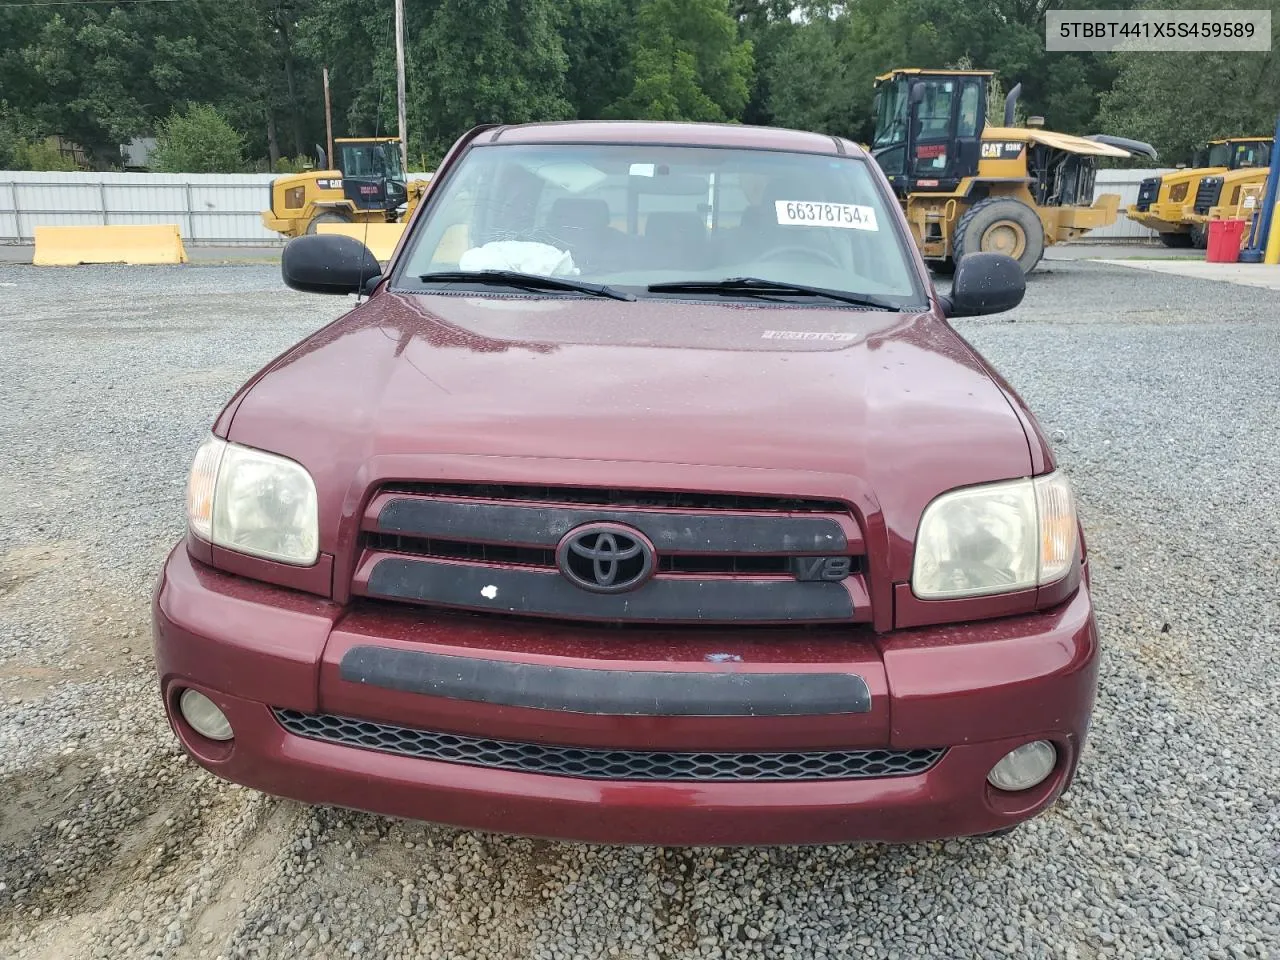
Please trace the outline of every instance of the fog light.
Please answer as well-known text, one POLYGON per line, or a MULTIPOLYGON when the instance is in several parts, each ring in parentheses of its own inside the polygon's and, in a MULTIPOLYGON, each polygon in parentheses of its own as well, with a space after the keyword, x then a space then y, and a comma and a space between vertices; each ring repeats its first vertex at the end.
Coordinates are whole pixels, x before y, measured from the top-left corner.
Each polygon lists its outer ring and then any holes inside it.
POLYGON ((226 741, 232 739, 233 733, 230 723, 219 707, 203 694, 193 689, 188 688, 180 695, 179 706, 184 719, 201 735, 214 741, 226 741))
POLYGON ((1057 750, 1050 741, 1039 740, 1021 745, 1008 753, 992 768, 987 779, 991 785, 1001 790, 1013 792, 1030 789, 1045 780, 1053 770, 1057 759, 1057 750))

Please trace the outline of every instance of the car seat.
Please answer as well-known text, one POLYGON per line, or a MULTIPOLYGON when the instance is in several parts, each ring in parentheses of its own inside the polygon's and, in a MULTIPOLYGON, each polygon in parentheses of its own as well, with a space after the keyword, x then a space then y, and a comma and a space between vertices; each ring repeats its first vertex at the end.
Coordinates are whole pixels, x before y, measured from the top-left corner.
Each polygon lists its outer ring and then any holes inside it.
POLYGON ((708 236, 704 218, 695 212, 655 212, 648 215, 645 222, 643 259, 646 266, 666 268, 682 267, 696 270, 705 267, 708 261, 708 236))

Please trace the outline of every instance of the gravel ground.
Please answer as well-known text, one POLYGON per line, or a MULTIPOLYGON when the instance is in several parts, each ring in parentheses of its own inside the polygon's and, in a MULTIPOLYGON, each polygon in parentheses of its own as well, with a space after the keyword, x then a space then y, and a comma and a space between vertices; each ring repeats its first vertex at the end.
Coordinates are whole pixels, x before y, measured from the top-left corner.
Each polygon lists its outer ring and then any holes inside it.
POLYGON ((146 603, 164 552, 179 535, 187 459, 225 398, 262 363, 346 306, 282 290, 275 267, 0 269, 0 805, 0 957, 547 958, 785 957, 1280 958, 1280 651, 1280 514, 1274 501, 1280 443, 1280 331, 1272 292, 1077 262, 1048 262, 1032 279, 1025 305, 1012 314, 957 324, 1032 403, 1076 483, 1093 555, 1096 599, 1106 651, 1093 733, 1076 786, 1056 808, 1004 839, 920 845, 725 851, 581 846, 479 835, 278 801, 216 781, 178 754, 157 704, 146 603))

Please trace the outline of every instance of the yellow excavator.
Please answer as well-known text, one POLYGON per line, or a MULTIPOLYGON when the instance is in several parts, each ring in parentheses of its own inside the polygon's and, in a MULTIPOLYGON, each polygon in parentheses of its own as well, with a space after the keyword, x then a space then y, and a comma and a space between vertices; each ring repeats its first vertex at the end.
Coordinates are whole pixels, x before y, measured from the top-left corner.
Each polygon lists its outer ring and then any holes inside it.
POLYGON ((1138 141, 1103 135, 1080 137, 1043 130, 1041 118, 1031 118, 1026 127, 1014 127, 1015 108, 1021 85, 1016 85, 1005 100, 1003 124, 992 124, 987 116, 988 91, 995 71, 900 68, 876 77, 876 124, 871 150, 903 205, 921 254, 935 271, 948 272, 966 254, 977 251, 999 252, 1015 258, 1028 274, 1041 259, 1046 245, 1067 241, 1116 221, 1120 200, 1118 193, 1093 197, 1098 158, 1157 157, 1154 147, 1138 141))
POLYGON ((1249 137, 1212 140, 1193 157, 1191 166, 1142 180, 1137 200, 1125 210, 1128 218, 1156 232, 1165 247, 1205 247, 1208 220, 1239 215, 1223 207, 1238 208, 1253 195, 1246 189, 1244 200, 1240 195, 1243 189, 1256 181, 1265 182, 1273 138, 1249 137), (1225 191, 1227 203, 1218 204, 1225 191))
POLYGON ((319 169, 279 177, 272 181, 270 189, 270 207, 261 214, 262 222, 268 229, 290 238, 313 233, 323 224, 405 223, 412 214, 426 187, 426 181, 408 182, 401 161, 399 138, 336 138, 333 142, 336 163, 330 166, 324 150, 318 147, 319 169))

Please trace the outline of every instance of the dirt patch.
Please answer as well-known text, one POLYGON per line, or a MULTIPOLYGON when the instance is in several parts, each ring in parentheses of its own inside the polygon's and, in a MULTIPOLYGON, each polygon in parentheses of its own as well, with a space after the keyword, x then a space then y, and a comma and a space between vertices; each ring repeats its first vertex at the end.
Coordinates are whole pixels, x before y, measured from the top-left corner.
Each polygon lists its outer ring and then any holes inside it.
POLYGON ((68 561, 75 555, 77 548, 75 544, 64 542, 53 542, 12 548, 0 556, 0 597, 15 591, 18 587, 45 572, 51 570, 68 561))

